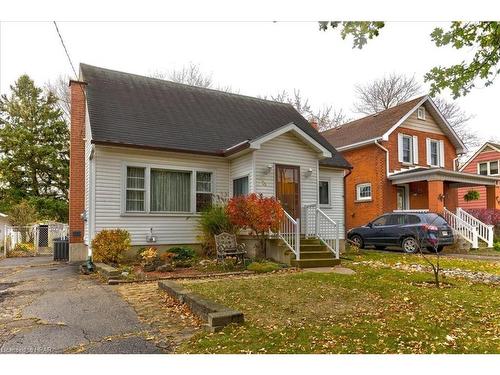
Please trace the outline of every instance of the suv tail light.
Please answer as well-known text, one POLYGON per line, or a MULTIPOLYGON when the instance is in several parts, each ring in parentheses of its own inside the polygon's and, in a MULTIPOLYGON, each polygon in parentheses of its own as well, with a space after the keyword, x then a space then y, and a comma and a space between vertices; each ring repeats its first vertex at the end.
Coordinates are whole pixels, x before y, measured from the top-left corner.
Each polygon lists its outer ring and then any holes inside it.
POLYGON ((425 230, 430 231, 438 231, 438 227, 433 225, 432 225, 427 224, 423 226, 425 230))

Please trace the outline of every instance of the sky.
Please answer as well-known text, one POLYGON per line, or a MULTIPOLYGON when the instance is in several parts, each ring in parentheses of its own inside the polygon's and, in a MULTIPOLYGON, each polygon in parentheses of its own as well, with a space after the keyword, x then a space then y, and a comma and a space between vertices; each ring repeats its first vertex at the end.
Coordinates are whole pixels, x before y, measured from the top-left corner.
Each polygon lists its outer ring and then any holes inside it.
MULTIPOLYGON (((155 72, 181 68, 190 63, 197 64, 219 84, 237 89, 241 94, 253 96, 274 94, 283 90, 299 89, 315 108, 331 104, 336 110, 343 109, 352 119, 362 116, 352 112, 355 95, 354 87, 389 73, 402 73, 414 76, 427 88, 423 81, 423 75, 435 65, 448 65, 471 57, 471 50, 456 50, 446 47, 436 48, 429 35, 435 26, 446 27, 447 23, 431 22, 388 22, 378 37, 372 40, 361 50, 352 48, 352 39, 342 40, 337 31, 319 32, 317 22, 95 22, 58 22, 59 28, 76 69, 81 62, 127 72, 146 75, 155 72)), ((72 70, 53 24, 49 22, 1 22, 0 27, 0 93, 7 93, 11 84, 23 73, 29 74, 39 86, 61 74, 73 76, 72 70)), ((493 86, 476 88, 466 97, 456 100, 463 109, 474 116, 469 125, 484 139, 500 137, 500 123, 497 112, 500 95, 500 79, 493 86)))

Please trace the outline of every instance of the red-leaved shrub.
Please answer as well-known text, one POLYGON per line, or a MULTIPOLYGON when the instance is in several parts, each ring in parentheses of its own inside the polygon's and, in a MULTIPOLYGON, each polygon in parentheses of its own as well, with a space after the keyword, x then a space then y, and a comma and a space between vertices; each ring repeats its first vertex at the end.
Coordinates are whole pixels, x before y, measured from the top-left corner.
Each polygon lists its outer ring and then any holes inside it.
POLYGON ((500 226, 500 210, 496 209, 467 209, 466 211, 484 223, 490 225, 500 226))

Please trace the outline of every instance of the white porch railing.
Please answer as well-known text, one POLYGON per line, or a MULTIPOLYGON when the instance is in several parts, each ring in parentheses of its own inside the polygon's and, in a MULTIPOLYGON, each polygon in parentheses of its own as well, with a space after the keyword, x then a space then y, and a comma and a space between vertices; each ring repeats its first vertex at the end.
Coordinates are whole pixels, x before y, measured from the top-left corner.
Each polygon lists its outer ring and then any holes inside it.
POLYGON ((280 230, 278 234, 279 236, 287 246, 295 255, 297 260, 300 260, 300 218, 295 219, 290 216, 285 210, 283 210, 284 214, 283 220, 280 224, 280 230))
POLYGON ((493 247, 494 227, 493 225, 488 225, 482 222, 478 219, 461 208, 459 207, 456 211, 456 215, 461 219, 476 228, 478 237, 487 243, 487 247, 493 247))
POLYGON ((336 258, 339 259, 339 225, 333 220, 315 204, 304 205, 305 215, 305 225, 306 237, 317 237, 326 245, 329 250, 333 252, 336 258))
POLYGON ((468 223, 464 220, 455 214, 445 208, 444 207, 443 214, 445 219, 451 227, 455 233, 461 236, 471 244, 472 248, 478 248, 478 232, 475 227, 468 223))

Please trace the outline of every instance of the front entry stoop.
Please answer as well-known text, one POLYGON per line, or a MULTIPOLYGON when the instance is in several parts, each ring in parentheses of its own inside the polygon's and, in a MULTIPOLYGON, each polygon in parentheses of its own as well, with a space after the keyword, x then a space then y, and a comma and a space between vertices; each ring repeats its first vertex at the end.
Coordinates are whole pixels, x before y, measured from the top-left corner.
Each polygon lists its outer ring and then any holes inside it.
POLYGON ((334 254, 317 238, 301 238, 300 249, 300 260, 294 259, 294 254, 290 264, 295 267, 302 268, 331 267, 340 264, 340 259, 336 259, 334 254))

